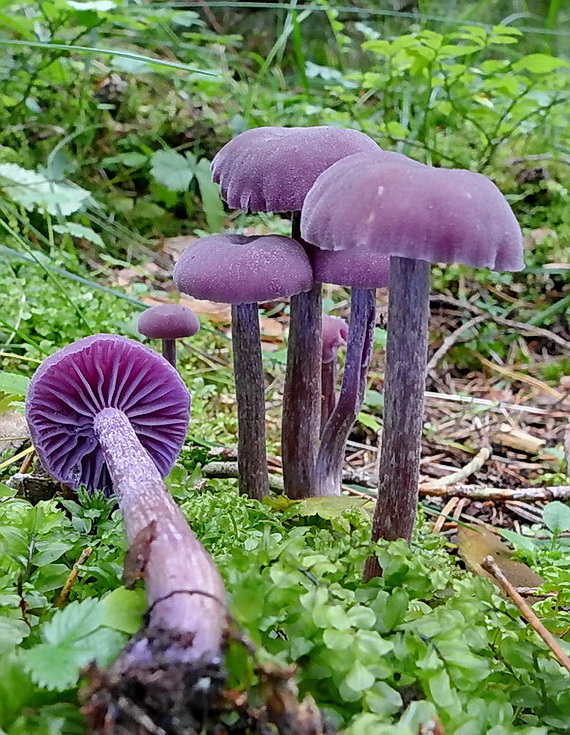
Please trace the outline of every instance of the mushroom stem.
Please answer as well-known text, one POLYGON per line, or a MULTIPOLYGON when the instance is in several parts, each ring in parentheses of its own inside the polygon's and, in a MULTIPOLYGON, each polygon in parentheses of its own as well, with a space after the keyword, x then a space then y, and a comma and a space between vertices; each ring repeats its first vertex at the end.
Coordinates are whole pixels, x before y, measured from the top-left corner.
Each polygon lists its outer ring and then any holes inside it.
POLYGON ((336 393, 337 374, 338 372, 336 355, 332 360, 322 363, 321 378, 321 437, 327 422, 334 410, 337 398, 336 393))
POLYGON ((239 490, 250 497, 261 500, 269 493, 269 483, 266 450, 265 425, 265 386, 261 347, 260 329, 257 303, 232 305, 232 334, 234 369, 238 418, 238 456, 239 490))
POLYGON ((345 364, 341 388, 337 403, 324 428, 316 463, 315 478, 315 492, 316 496, 337 495, 341 493, 342 472, 346 442, 362 405, 366 383, 368 368, 372 351, 375 321, 375 289, 352 288, 351 307, 345 364))
MULTIPOLYGON (((287 361, 283 399, 282 430, 282 457, 285 494, 292 499, 314 496, 314 476, 320 429, 322 326, 322 285, 316 282, 310 290, 290 297, 290 325, 287 349, 287 361)), ((305 246, 300 234, 300 211, 292 214, 292 237, 305 246)))
POLYGON ((176 341, 175 339, 162 339, 162 354, 165 359, 176 369, 177 358, 176 341))
MULTIPOLYGON (((94 418, 94 428, 104 456, 123 517, 129 543, 142 557, 141 571, 144 577, 150 612, 148 628, 190 634, 173 640, 169 649, 171 660, 190 662, 205 660, 219 660, 226 619, 224 586, 214 562, 192 532, 181 511, 168 492, 154 463, 140 442, 127 416, 119 409, 105 408, 94 418), (146 545, 142 554, 143 538, 146 545)), ((149 660, 151 656, 152 637, 142 635, 128 651, 127 658, 140 663, 149 660)), ((123 657, 121 666, 127 665, 123 657)))
MULTIPOLYGON (((430 265, 425 261, 393 256, 390 260, 389 304, 387 328, 388 332, 385 375, 383 432, 380 461, 378 497, 373 521, 372 542, 379 539, 394 540, 398 538, 411 539, 418 501, 421 446, 429 313, 430 265)), ((380 574, 379 562, 375 556, 367 560, 364 576, 367 581, 380 574)))

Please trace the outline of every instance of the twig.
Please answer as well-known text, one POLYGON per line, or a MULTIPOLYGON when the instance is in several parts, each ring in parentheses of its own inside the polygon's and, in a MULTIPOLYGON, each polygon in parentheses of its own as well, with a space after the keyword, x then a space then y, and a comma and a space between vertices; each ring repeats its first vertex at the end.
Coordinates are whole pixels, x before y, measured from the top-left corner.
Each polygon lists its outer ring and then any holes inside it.
POLYGON ((532 609, 511 583, 497 564, 492 556, 487 556, 484 560, 481 565, 497 582, 506 594, 515 604, 523 616, 548 647, 560 664, 570 673, 570 659, 562 649, 558 640, 548 631, 532 609))
POLYGON ((79 573, 79 566, 85 563, 93 551, 93 547, 86 547, 81 553, 70 572, 58 597, 55 603, 55 607, 62 607, 66 602, 72 587, 76 580, 79 573))
POLYGON ((468 396, 464 396, 456 394, 449 394, 426 391, 424 395, 427 401, 439 400, 467 404, 486 406, 493 412, 504 414, 504 410, 513 411, 519 411, 525 413, 550 417, 558 416, 563 417, 567 417, 567 412, 563 411, 555 412, 530 406, 514 404, 510 404, 468 396))
MULTIPOLYGON (((235 479, 239 478, 237 462, 227 461, 229 462, 219 462, 213 461, 203 466, 201 471, 204 477, 222 479, 235 479)), ((269 487, 276 492, 283 493, 283 479, 274 475, 269 475, 269 487)))
POLYGON ((530 488, 512 489, 471 485, 455 485, 444 488, 430 488, 421 483, 420 488, 420 495, 444 497, 457 496, 477 500, 495 500, 502 501, 525 500, 533 501, 570 500, 570 486, 557 486, 542 488, 530 488))
POLYGON ((484 321, 488 321, 488 316, 482 314, 474 317, 462 325, 444 339, 442 344, 433 354, 426 367, 426 373, 430 373, 441 359, 455 344, 463 333, 478 324, 484 321))
POLYGON ((430 300, 437 301, 449 304, 478 315, 483 314, 487 320, 499 325, 511 328, 517 332, 522 332, 532 336, 539 336, 549 340, 557 344, 565 350, 570 352, 570 343, 566 340, 550 330, 544 328, 521 322, 500 317, 492 314, 471 303, 462 301, 445 295, 433 295, 430 300))
MULTIPOLYGON (((526 488, 514 489, 461 484, 454 484, 444 487, 438 487, 432 484, 440 480, 436 480, 419 484, 420 496, 449 497, 457 497, 475 500, 485 500, 508 501, 520 500, 533 501, 570 500, 570 485, 539 488, 526 488)), ((210 462, 202 467, 202 472, 205 477, 212 479, 237 479, 237 462, 210 462)), ((349 469, 343 472, 343 482, 358 485, 362 487, 373 489, 377 488, 377 479, 367 474, 349 469)), ((276 492, 283 493, 283 486, 281 478, 270 474, 269 479, 270 488, 276 492)), ((370 493, 361 493, 345 484, 342 489, 352 494, 370 497, 370 493)), ((458 472, 464 472, 477 458, 476 456, 471 462, 458 472)), ((440 478, 444 480, 451 476, 440 478)))
POLYGON ((460 483, 472 474, 482 468, 491 455, 491 450, 487 447, 482 447, 472 460, 463 467, 457 471, 438 479, 424 483, 420 486, 424 490, 443 488, 460 483))
POLYGON ((444 524, 455 507, 460 499, 455 496, 450 498, 443 508, 440 514, 436 520, 433 529, 433 533, 436 534, 440 533, 442 529, 444 524))
POLYGON ((570 166, 570 157, 558 156, 552 153, 543 153, 541 154, 533 154, 522 156, 509 158, 504 162, 508 165, 514 165, 527 162, 533 162, 547 160, 552 160, 556 162, 564 163, 570 166))

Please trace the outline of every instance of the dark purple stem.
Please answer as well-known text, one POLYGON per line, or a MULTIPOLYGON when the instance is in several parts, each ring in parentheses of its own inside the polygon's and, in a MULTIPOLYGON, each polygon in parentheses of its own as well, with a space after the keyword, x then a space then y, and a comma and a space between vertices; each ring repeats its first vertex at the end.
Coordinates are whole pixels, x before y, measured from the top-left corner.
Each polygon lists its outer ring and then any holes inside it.
POLYGON ((375 321, 375 290, 352 288, 351 307, 345 364, 341 389, 335 408, 328 421, 323 432, 316 464, 315 494, 319 496, 336 495, 341 494, 342 470, 346 443, 351 429, 360 411, 366 386, 368 368, 372 351, 375 321))
MULTIPOLYGON (((315 283, 311 290, 291 297, 290 306, 290 325, 287 349, 287 363, 283 399, 282 434, 282 453, 284 488, 286 496, 295 499, 314 496, 314 475, 320 429, 322 330, 322 288, 320 283, 315 283)), ((292 237, 306 246, 300 235, 300 212, 294 212, 292 218, 292 237)))
POLYGON ((238 467, 240 492, 262 501, 269 491, 265 430, 265 385, 262 359, 259 321, 257 304, 232 304, 232 334, 234 370, 238 416, 238 467))
MULTIPOLYGON (((151 610, 149 628, 168 630, 188 635, 173 650, 173 657, 180 661, 219 660, 226 620, 224 586, 213 561, 191 530, 182 513, 168 492, 154 463, 140 442, 127 416, 119 409, 105 408, 95 417, 94 426, 112 481, 114 491, 122 513, 129 542, 133 546, 149 528, 154 528, 143 571, 148 600, 151 610)), ((141 636, 129 651, 129 660, 141 663, 151 659, 149 636, 141 636)))
POLYGON ((162 339, 162 354, 165 359, 175 368, 177 367, 176 344, 176 339, 162 339))
MULTIPOLYGON (((429 311, 430 267, 429 262, 392 256, 390 260, 389 304, 387 329, 388 333, 385 378, 383 434, 380 461, 378 498, 373 521, 372 540, 411 539, 417 509, 423 416, 429 311)), ((368 559, 365 569, 365 581, 381 574, 378 561, 375 556, 368 559)))
POLYGON ((334 410, 336 403, 336 389, 338 366, 336 353, 331 361, 322 362, 321 375, 321 414, 320 418, 321 424, 321 436, 331 414, 334 410))

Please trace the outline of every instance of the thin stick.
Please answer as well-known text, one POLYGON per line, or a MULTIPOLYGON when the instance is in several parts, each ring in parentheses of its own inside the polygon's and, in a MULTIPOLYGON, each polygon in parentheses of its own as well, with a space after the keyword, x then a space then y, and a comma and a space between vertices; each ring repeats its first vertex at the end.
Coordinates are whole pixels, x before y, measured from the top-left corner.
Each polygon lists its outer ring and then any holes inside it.
POLYGON ((430 373, 436 366, 441 359, 455 344, 459 339, 462 334, 471 328, 480 323, 489 319, 486 315, 478 315, 466 322, 444 339, 442 344, 433 354, 426 367, 426 373, 430 373))
POLYGON ((73 585, 78 577, 80 565, 84 564, 93 552, 93 547, 86 547, 82 552, 73 566, 55 603, 55 607, 61 607, 66 603, 73 585))
POLYGON ((515 604, 523 616, 548 647, 560 664, 570 673, 570 659, 561 647, 559 641, 548 631, 532 609, 511 583, 497 564, 492 556, 487 556, 484 560, 481 565, 497 582, 506 594, 515 604))
POLYGON ((487 447, 482 447, 472 460, 463 467, 457 471, 438 479, 424 483, 419 487, 424 490, 443 488, 460 483, 472 474, 482 468, 491 455, 491 450, 487 447))

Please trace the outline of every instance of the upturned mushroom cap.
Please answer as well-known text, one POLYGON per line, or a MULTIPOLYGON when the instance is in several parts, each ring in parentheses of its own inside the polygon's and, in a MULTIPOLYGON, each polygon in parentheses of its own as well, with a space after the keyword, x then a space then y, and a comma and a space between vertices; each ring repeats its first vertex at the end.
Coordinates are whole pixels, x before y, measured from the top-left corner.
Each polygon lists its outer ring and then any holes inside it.
POLYGON ((348 325, 346 321, 340 317, 323 314, 322 321, 322 362, 325 363, 331 362, 336 356, 339 347, 347 344, 348 329, 348 325))
POLYGON ((246 131, 225 145, 214 158, 211 165, 214 181, 220 184, 222 197, 231 208, 253 212, 264 211, 279 212, 300 211, 306 194, 320 174, 335 162, 349 155, 364 151, 373 152, 380 150, 379 146, 368 136, 356 130, 322 126, 312 127, 261 127, 246 131))
POLYGON ((312 269, 308 257, 300 243, 290 238, 279 236, 248 236, 233 234, 224 234, 201 238, 184 251, 174 269, 174 281, 177 289, 196 298, 232 304, 264 302, 287 297, 310 289, 313 283, 312 269))
POLYGON ((339 251, 328 251, 312 248, 310 257, 313 268, 314 281, 318 282, 338 285, 347 287, 367 289, 373 289, 387 286, 389 281, 389 256, 381 254, 368 247, 360 247, 339 251))
POLYGON ((456 169, 438 169, 422 165, 388 161, 381 156, 356 154, 334 164, 318 178, 305 200, 301 220, 302 237, 322 249, 333 250, 367 247, 381 254, 435 262, 461 263, 474 267, 486 267, 496 270, 518 271, 524 268, 521 231, 513 212, 498 188, 486 177, 469 171, 456 169))
POLYGON ((138 330, 140 334, 152 339, 178 339, 195 335, 200 330, 200 322, 192 310, 180 304, 159 304, 149 308, 140 315, 138 322, 138 330))
POLYGON ((94 429, 94 419, 104 408, 113 407, 125 413, 142 444, 163 476, 167 474, 176 460, 185 439, 190 409, 190 395, 175 369, 157 353, 143 345, 123 337, 107 334, 98 334, 77 341, 59 351, 44 361, 32 378, 26 402, 26 413, 33 443, 44 466, 53 477, 74 489, 83 483, 90 489, 111 489, 111 482, 94 429))

